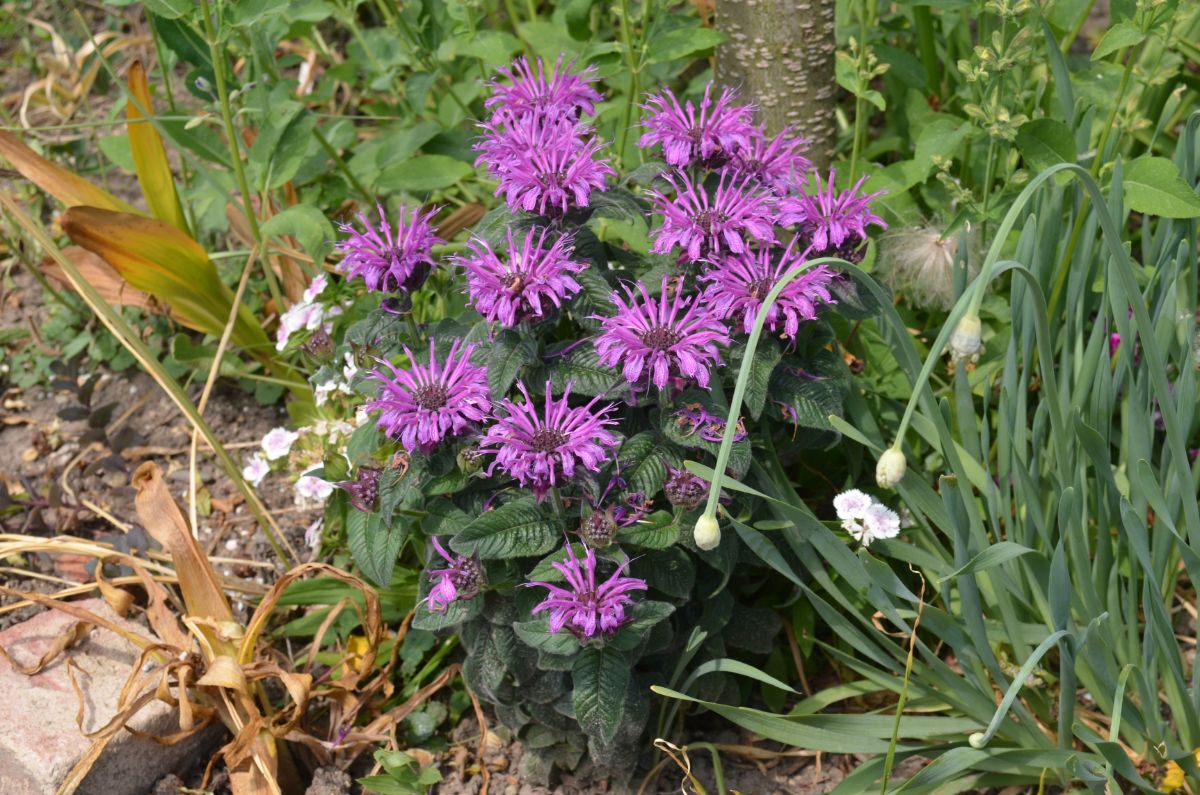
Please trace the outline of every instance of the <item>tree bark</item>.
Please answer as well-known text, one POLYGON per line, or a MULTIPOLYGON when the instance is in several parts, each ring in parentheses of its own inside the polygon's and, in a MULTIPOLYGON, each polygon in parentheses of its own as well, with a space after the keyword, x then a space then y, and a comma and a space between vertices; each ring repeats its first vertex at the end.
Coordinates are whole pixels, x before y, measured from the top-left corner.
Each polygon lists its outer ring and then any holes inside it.
POLYGON ((811 142, 808 156, 822 171, 831 160, 836 131, 835 104, 837 86, 835 78, 835 0, 716 0, 716 27, 728 36, 727 41, 717 47, 716 77, 723 84, 737 88, 757 105, 759 118, 771 136, 790 125, 798 134, 811 142))

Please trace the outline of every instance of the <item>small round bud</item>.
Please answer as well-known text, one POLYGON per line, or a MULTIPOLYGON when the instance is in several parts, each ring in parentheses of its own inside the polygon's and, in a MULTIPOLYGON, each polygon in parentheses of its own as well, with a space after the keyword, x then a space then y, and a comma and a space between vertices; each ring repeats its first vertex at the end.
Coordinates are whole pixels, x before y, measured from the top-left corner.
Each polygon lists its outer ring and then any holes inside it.
POLYGON ((976 361, 983 348, 981 337, 982 326, 979 317, 972 315, 967 315, 960 320, 949 340, 949 350, 953 361, 976 361))
POLYGON ((668 477, 663 485, 663 491, 668 501, 671 505, 689 510, 695 508, 704 498, 708 489, 708 484, 697 476, 685 470, 668 467, 668 477))
POLYGON ((334 350, 333 342, 328 332, 323 327, 318 327, 312 334, 309 340, 303 347, 303 351, 319 363, 327 363, 332 359, 334 350))
POLYGON ((890 489, 895 487, 903 477, 906 471, 906 459, 902 451, 895 446, 887 450, 880 456, 876 469, 876 476, 877 484, 882 488, 890 489))
POLYGON ((980 749, 986 746, 986 737, 984 733, 980 732, 975 732, 970 735, 968 739, 969 745, 973 748, 980 749))
POLYGON ((700 517, 695 526, 693 536, 694 541, 701 550, 711 550, 719 545, 721 538, 721 531, 715 516, 705 514, 700 517))

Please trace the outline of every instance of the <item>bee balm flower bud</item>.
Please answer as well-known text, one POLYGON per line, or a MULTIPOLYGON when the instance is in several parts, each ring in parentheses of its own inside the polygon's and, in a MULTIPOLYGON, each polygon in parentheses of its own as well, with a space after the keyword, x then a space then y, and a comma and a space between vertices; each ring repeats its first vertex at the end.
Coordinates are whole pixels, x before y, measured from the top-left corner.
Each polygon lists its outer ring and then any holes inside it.
POLYGON ((697 546, 702 550, 711 550, 719 545, 721 537, 721 530, 715 517, 707 514, 700 517, 695 526, 693 538, 697 546))
POLYGON ((973 361, 977 360, 982 349, 981 332, 981 323, 978 317, 968 314, 960 320, 949 340, 949 350, 954 361, 973 361))
POLYGON ((902 451, 895 446, 887 450, 880 456, 876 469, 876 478, 878 485, 882 488, 894 488, 903 477, 906 471, 906 460, 902 451))

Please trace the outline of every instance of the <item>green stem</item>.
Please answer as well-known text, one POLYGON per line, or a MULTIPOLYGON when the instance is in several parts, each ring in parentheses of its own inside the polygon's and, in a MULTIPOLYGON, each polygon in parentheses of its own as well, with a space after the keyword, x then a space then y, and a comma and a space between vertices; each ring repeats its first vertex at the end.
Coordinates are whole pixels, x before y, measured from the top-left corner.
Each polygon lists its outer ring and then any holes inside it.
POLYGON ((557 487, 552 487, 550 491, 552 499, 552 503, 557 517, 565 532, 568 526, 567 518, 564 504, 560 493, 557 487))
POLYGON ((932 15, 930 7, 926 5, 918 5, 913 7, 914 21, 918 39, 918 48, 921 60, 927 75, 927 88, 932 93, 937 93, 940 83, 939 76, 943 70, 936 53, 936 41, 932 15))
MULTIPOLYGON (((236 179, 243 204, 243 209, 253 237, 260 251, 265 249, 258 221, 253 209, 252 196, 242 160, 241 149, 233 119, 230 99, 225 74, 225 54, 219 43, 212 21, 209 0, 200 0, 204 29, 209 48, 227 142, 236 179)), ((284 306, 279 286, 267 257, 262 257, 264 275, 277 311, 283 312, 284 306)))
POLYGON ((339 170, 359 195, 368 202, 374 201, 374 197, 362 183, 356 178, 343 159, 329 141, 319 129, 314 127, 314 135, 317 141, 333 161, 339 170))

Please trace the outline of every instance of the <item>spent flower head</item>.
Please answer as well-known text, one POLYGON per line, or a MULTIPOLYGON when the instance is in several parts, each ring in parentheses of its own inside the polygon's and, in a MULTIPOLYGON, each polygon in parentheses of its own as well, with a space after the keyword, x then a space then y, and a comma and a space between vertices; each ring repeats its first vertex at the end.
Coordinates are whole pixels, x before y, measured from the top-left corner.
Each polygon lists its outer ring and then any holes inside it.
MULTIPOLYGON (((711 413, 702 405, 698 403, 688 403, 674 413, 676 421, 685 435, 696 434, 701 440, 712 443, 718 443, 722 441, 728 422, 723 418, 711 413)), ((744 440, 747 436, 743 421, 739 418, 735 427, 733 438, 734 442, 744 440)))
POLYGON ((597 559, 594 549, 588 547, 582 561, 568 542, 565 561, 550 564, 565 577, 567 587, 542 581, 525 582, 525 587, 542 587, 548 591, 547 598, 533 608, 532 614, 549 611, 549 631, 553 634, 565 628, 583 642, 599 636, 611 636, 630 619, 625 609, 633 603, 632 592, 647 590, 646 580, 624 576, 629 560, 623 561, 606 580, 600 582, 597 572, 597 559))
POLYGON ((496 79, 489 83, 493 93, 483 104, 493 114, 492 121, 533 116, 549 119, 565 118, 576 121, 580 116, 594 114, 596 104, 604 98, 592 85, 597 80, 596 67, 590 66, 578 72, 573 71, 574 63, 563 64, 564 56, 560 55, 554 67, 548 70, 540 57, 536 62, 536 68, 523 56, 516 59, 510 67, 497 69, 509 82, 508 86, 496 79))
POLYGON ((870 201, 880 195, 882 191, 863 195, 858 192, 868 177, 863 176, 848 190, 837 192, 834 186, 836 170, 831 170, 828 179, 823 185, 819 174, 813 174, 814 193, 789 196, 781 200, 779 206, 779 223, 784 226, 797 225, 799 234, 805 238, 815 256, 839 255, 848 258, 867 238, 867 227, 872 225, 886 229, 886 223, 871 211, 870 201))
POLYGON ((496 456, 486 473, 490 476, 497 467, 532 491, 540 503, 553 487, 568 484, 580 469, 596 473, 618 445, 618 438, 607 428, 617 423, 609 416, 615 407, 611 404, 595 409, 600 397, 595 397, 583 407, 570 407, 570 385, 559 399, 553 399, 551 381, 545 383, 545 398, 540 415, 523 382, 518 382, 517 387, 524 399, 520 404, 507 398, 499 405, 495 423, 488 428, 480 443, 480 451, 496 456))
MULTIPOLYGON (((796 252, 796 238, 780 256, 770 249, 761 249, 741 255, 728 255, 711 260, 712 266, 700 278, 706 285, 704 297, 716 315, 723 319, 731 319, 747 334, 751 332, 759 312, 767 296, 786 274, 806 261, 806 252, 796 252)), ((779 332, 794 343, 802 321, 815 320, 820 305, 835 303, 828 287, 837 275, 824 264, 807 269, 783 287, 767 314, 764 328, 772 332, 779 332)))
POLYGON ((425 602, 430 612, 438 613, 443 612, 456 600, 468 600, 477 595, 485 582, 485 574, 483 566, 478 555, 466 556, 454 555, 448 552, 436 538, 431 536, 430 541, 435 550, 449 565, 441 569, 428 569, 427 573, 433 583, 427 596, 425 602))
POLYGON ((394 227, 388 222, 382 203, 378 206, 379 220, 375 225, 364 212, 357 215, 361 230, 349 224, 341 224, 339 228, 346 237, 337 243, 337 249, 345 255, 338 268, 348 279, 361 278, 370 291, 411 291, 420 287, 435 264, 432 254, 432 247, 443 242, 434 232, 430 221, 437 212, 437 208, 422 212, 420 207, 407 208, 404 204, 399 208, 397 221, 394 227))
POLYGON ((664 159, 668 164, 681 168, 696 164, 717 165, 749 148, 755 132, 753 121, 754 107, 749 104, 736 104, 737 93, 727 87, 714 102, 712 96, 713 84, 709 83, 698 106, 689 99, 682 104, 668 88, 658 95, 650 95, 643 107, 648 113, 641 124, 647 131, 639 138, 639 146, 643 148, 661 144, 664 159))
POLYGON ((618 313, 610 317, 597 317, 603 329, 594 342, 601 363, 608 367, 621 366, 624 378, 636 389, 645 388, 648 381, 660 390, 666 389, 670 379, 683 377, 707 389, 710 379, 710 368, 721 365, 719 346, 729 344, 727 329, 697 296, 685 296, 680 285, 672 292, 668 278, 663 276, 660 295, 652 297, 643 283, 636 282, 636 290, 626 285, 624 298, 615 290, 611 296, 618 313))
POLYGON ((378 427, 392 437, 398 439, 410 451, 430 452, 446 437, 460 436, 486 417, 492 406, 485 368, 471 364, 472 345, 460 346, 460 340, 453 341, 444 360, 437 360, 435 339, 430 338, 428 363, 420 363, 406 345, 404 351, 409 360, 408 369, 399 369, 386 360, 380 360, 380 366, 367 376, 380 385, 378 396, 363 407, 369 411, 379 411, 378 427))
POLYGON ((521 244, 517 243, 509 228, 507 258, 502 260, 484 240, 477 238, 467 243, 470 254, 454 260, 466 270, 471 305, 491 322, 510 327, 529 320, 541 320, 547 316, 552 306, 561 307, 564 301, 582 289, 573 276, 586 268, 586 264, 571 259, 573 252, 572 240, 567 236, 560 236, 547 246, 548 229, 529 230, 521 244))
POLYGON ((663 215, 663 223, 654 233, 655 238, 652 248, 653 253, 668 253, 677 246, 684 250, 679 259, 694 261, 728 252, 739 254, 749 250, 751 239, 770 244, 776 242, 773 226, 776 210, 774 196, 765 192, 753 178, 722 175, 711 197, 702 184, 695 184, 687 174, 681 172, 663 177, 675 193, 674 199, 656 190, 650 192, 656 211, 663 215))

